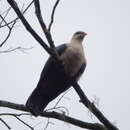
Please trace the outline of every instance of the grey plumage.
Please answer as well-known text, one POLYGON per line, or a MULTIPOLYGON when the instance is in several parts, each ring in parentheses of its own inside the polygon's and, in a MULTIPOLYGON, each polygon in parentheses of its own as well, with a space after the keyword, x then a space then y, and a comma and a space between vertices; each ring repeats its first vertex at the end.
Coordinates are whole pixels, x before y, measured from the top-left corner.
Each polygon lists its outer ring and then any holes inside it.
MULTIPOLYGON (((37 86, 32 93, 28 99, 26 103, 26 107, 29 109, 32 114, 36 116, 40 115, 48 104, 48 103, 54 99, 71 86, 70 81, 62 72, 58 67, 55 60, 51 57, 49 57, 42 71, 39 82, 38 82, 37 86)), ((66 44, 63 44, 57 47, 56 49, 64 66, 65 72, 69 77, 73 77, 77 79, 77 82, 84 71, 86 66, 86 60, 84 54, 82 43, 83 40, 86 33, 80 31, 78 32, 77 32, 73 35, 71 40, 70 43, 66 44)))

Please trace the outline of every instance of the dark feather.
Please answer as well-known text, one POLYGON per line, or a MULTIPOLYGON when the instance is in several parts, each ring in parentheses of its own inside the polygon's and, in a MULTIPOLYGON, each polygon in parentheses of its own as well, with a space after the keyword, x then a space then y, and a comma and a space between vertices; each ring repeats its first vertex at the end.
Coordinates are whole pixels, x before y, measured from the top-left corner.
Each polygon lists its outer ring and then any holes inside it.
MULTIPOLYGON (((49 102, 54 99, 61 93, 66 90, 69 86, 69 84, 66 77, 61 72, 58 68, 58 67, 55 61, 51 56, 47 61, 45 65, 41 74, 40 79, 37 86, 32 93, 28 99, 26 103, 27 108, 31 111, 33 115, 38 116, 36 115, 40 115, 49 102)), ((56 49, 59 54, 60 55, 64 52, 67 47, 67 45, 65 44, 58 46, 56 49)))

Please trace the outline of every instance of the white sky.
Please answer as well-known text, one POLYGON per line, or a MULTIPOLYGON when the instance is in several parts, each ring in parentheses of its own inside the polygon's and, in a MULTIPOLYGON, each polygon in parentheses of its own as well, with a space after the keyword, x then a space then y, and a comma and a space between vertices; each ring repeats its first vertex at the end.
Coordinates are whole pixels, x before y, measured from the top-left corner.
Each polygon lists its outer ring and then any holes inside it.
MULTIPOLYGON (((88 33, 88 35, 84 41, 84 48, 88 61, 88 65, 86 70, 83 76, 80 81, 82 88, 89 98, 93 100, 96 95, 97 101, 99 98, 99 106, 100 110, 104 113, 106 117, 116 124, 120 129, 130 129, 129 123, 130 121, 129 114, 130 104, 129 100, 130 82, 130 68, 129 70, 130 62, 130 50, 129 52, 130 44, 129 46, 130 38, 130 19, 129 15, 130 9, 130 4, 129 0, 111 0, 107 1, 103 0, 61 0, 56 12, 55 18, 55 22, 53 25, 53 37, 56 45, 69 41, 73 33, 78 30, 82 30, 88 33)), ((16 27, 13 32, 11 37, 5 45, 1 50, 7 49, 11 47, 15 47, 19 46, 26 47, 34 47, 33 49, 26 51, 27 53, 23 53, 18 50, 12 53, 0 54, 0 80, 0 99, 6 100, 18 103, 25 103, 28 97, 31 92, 35 87, 38 81, 40 73, 43 67, 48 56, 47 54, 37 43, 23 27, 19 21, 16 27)), ((92 122, 96 119, 91 119, 90 116, 84 106, 78 102, 78 97, 76 93, 72 89, 66 96, 70 98, 70 100, 63 99, 62 105, 66 106, 69 110, 70 116, 76 117, 89 122, 92 122)), ((56 124, 48 126, 48 130, 64 129, 73 130, 78 130, 82 129, 59 121, 51 120, 56 124)), ((49 18, 50 12, 54 3, 54 0, 49 1, 45 0, 41 4, 42 8, 42 12, 46 22, 49 22, 49 18)), ((42 37, 42 32, 35 17, 33 6, 26 15, 31 24, 42 37)), ((16 119, 14 122, 14 118, 5 118, 12 126, 12 128, 19 129, 23 129, 22 125, 16 125, 16 119)), ((44 121, 41 117, 32 121, 31 119, 27 119, 29 123, 36 124, 40 121, 44 121)), ((8 30, 4 30, 0 30, 0 39, 4 38, 4 36, 8 30)), ((0 5, 0 11, 4 10, 6 4, 1 2, 0 5)), ((39 130, 44 127, 43 123, 37 127, 39 130)), ((0 123, 0 128, 3 130, 6 128, 0 123)), ((6 110, 0 107, 0 113, 6 110)), ((6 112, 10 112, 10 109, 7 109, 6 112)), ((26 127, 23 128, 26 130, 26 127)))

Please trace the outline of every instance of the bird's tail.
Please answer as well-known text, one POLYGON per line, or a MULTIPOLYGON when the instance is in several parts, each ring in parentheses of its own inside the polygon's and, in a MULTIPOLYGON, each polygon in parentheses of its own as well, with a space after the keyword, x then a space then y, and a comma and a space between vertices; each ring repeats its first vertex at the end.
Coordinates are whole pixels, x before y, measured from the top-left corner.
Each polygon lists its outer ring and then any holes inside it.
POLYGON ((46 106, 48 105, 49 101, 40 91, 41 90, 36 88, 29 97, 26 103, 26 106, 29 111, 35 116, 37 116, 41 115, 46 106))

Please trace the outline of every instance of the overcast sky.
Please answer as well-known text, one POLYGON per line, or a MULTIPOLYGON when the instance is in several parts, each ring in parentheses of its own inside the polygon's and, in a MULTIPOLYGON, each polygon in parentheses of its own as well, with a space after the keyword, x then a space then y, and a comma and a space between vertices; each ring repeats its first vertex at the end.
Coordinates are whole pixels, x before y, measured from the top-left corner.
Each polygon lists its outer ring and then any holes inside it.
MULTIPOLYGON (((61 0, 61 1, 56 11, 55 20, 52 30, 53 37, 56 45, 58 45, 69 41, 72 35, 75 31, 82 30, 88 33, 88 35, 85 39, 83 44, 88 63, 87 68, 79 83, 86 94, 90 99, 95 100, 99 103, 99 108, 105 115, 109 119, 121 129, 128 130, 130 129, 129 121, 130 122, 129 112, 130 106, 130 87, 130 68, 129 70, 130 62, 130 19, 130 4, 129 0, 82 0, 61 0)), ((24 28, 20 22, 18 22, 16 27, 15 27, 11 36, 7 43, 0 50, 4 50, 11 47, 13 48, 18 46, 30 48, 30 47, 34 47, 33 49, 29 50, 24 53, 18 50, 12 53, 0 54, 0 80, 0 100, 6 100, 11 101, 17 103, 25 103, 28 97, 32 91, 36 86, 42 69, 48 56, 48 55, 41 47, 24 28)), ((91 116, 83 105, 79 103, 79 99, 76 93, 72 90, 66 95, 69 99, 63 99, 60 105, 64 105, 68 108, 70 116, 78 118, 89 122, 93 122, 97 121, 91 116)), ((51 10, 55 0, 42 0, 41 4, 42 8, 42 12, 43 16, 47 23, 49 22, 51 10)), ((51 120, 56 124, 48 126, 48 130, 58 130, 62 129, 75 130, 79 130, 82 129, 59 121, 51 120)), ((30 23, 37 32, 43 37, 44 37, 36 19, 33 8, 32 6, 26 15, 26 17, 30 22, 30 23)), ((15 130, 21 129, 24 127, 20 124, 17 125, 15 118, 3 118, 9 121, 8 122, 15 130)), ((26 119, 32 126, 42 121, 47 121, 40 118, 36 118, 33 122, 30 118, 26 119)), ((5 30, 0 30, 0 40, 2 40, 7 33, 7 29, 3 29, 5 30)), ((0 1, 0 13, 4 10, 8 4, 0 1)), ((0 112, 9 112, 11 109, 0 108, 0 112)), ((36 127, 39 130, 45 126, 45 122, 36 127)), ((0 122, 0 129, 6 130, 4 126, 0 122)), ((20 2, 26 5, 26 0, 22 0, 20 2)), ((52 106, 54 102, 47 107, 52 106)), ((23 4, 19 4, 21 8, 23 4)), ((10 15, 7 19, 11 19, 10 15)), ((24 129, 26 130, 26 126, 24 129)))

